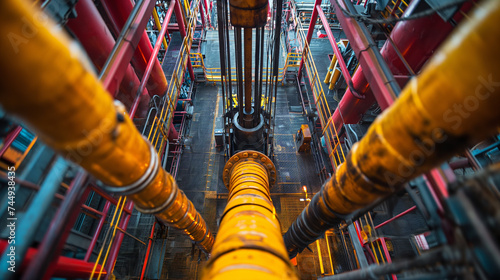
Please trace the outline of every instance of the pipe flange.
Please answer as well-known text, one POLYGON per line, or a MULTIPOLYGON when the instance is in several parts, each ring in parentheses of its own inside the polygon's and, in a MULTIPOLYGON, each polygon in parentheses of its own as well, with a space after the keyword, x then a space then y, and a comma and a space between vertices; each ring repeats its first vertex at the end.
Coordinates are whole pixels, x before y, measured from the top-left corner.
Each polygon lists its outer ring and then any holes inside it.
POLYGON ((107 192, 117 194, 121 196, 134 194, 140 192, 146 188, 154 179, 159 169, 159 162, 158 157, 154 148, 144 136, 143 137, 148 144, 150 148, 150 152, 151 156, 149 165, 147 169, 143 175, 138 180, 131 184, 119 187, 113 186, 108 186, 103 184, 102 188, 107 192))
POLYGON ((240 161, 253 161, 257 162, 266 168, 269 178, 270 189, 277 183, 277 174, 275 166, 271 160, 265 155, 259 152, 251 150, 247 150, 239 152, 231 157, 226 163, 224 167, 223 176, 223 181, 226 188, 229 188, 230 175, 235 165, 240 161))

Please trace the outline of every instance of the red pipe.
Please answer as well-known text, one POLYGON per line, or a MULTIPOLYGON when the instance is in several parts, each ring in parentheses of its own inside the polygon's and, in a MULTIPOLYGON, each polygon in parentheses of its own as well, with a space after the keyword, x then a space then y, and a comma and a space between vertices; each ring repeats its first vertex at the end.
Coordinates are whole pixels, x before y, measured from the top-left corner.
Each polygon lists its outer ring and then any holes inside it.
POLYGON ((144 262, 143 261, 143 265, 141 273, 140 280, 143 280, 146 269, 148 263, 150 251, 154 235, 156 222, 155 221, 152 227, 149 240, 144 262))
MULTIPOLYGON (((77 18, 69 19, 67 25, 79 40, 97 69, 101 70, 115 45, 115 41, 99 12, 91 0, 82 0, 77 2, 75 8, 78 15, 77 18)), ((112 96, 122 101, 127 108, 130 108, 135 97, 136 92, 139 86, 140 82, 131 65, 129 64, 126 70, 124 78, 120 85, 120 90, 123 95, 116 96, 116 92, 110 92, 112 96)), ((139 115, 143 116, 147 113, 148 105, 150 100, 147 90, 140 99, 140 111, 139 115)))
POLYGON ((100 217, 98 225, 95 232, 88 249, 84 258, 84 261, 88 262, 92 254, 94 248, 97 242, 99 236, 106 221, 107 216, 111 203, 110 201, 106 201, 105 205, 102 212, 104 214, 100 217))
POLYGON ((209 26, 212 27, 211 22, 210 12, 209 7, 207 3, 207 0, 202 0, 204 4, 205 8, 205 13, 206 13, 209 26))
MULTIPOLYGON (((384 253, 384 254, 386 258, 387 263, 392 263, 392 260, 386 244, 385 239, 384 237, 380 237, 379 240, 383 249, 384 253)), ((391 276, 393 280, 397 280, 397 278, 395 274, 391 274, 391 276)))
MULTIPOLYGON (((104 267, 106 271, 113 272, 117 257, 124 237, 124 233, 120 231, 117 231, 116 235, 109 253, 107 261, 104 267)), ((118 227, 123 230, 126 231, 128 224, 131 215, 126 212, 125 211, 126 208, 130 213, 133 209, 134 205, 132 201, 128 201, 124 208, 125 215, 119 222, 118 227)))
POLYGON ((18 135, 19 135, 23 128, 21 126, 17 126, 15 129, 10 132, 9 132, 4 141, 3 145, 0 150, 0 157, 2 156, 11 145, 14 141, 18 135))
POLYGON ((397 215, 376 226, 375 225, 375 229, 377 229, 399 218, 413 211, 418 207, 414 206, 397 215))
MULTIPOLYGON (((317 9, 313 9, 310 23, 306 37, 307 44, 309 45, 311 41, 314 30, 318 15, 317 9)), ((304 58, 307 54, 306 48, 306 44, 304 42, 304 48, 299 66, 298 73, 298 80, 300 81, 302 77, 302 71, 304 62, 304 58)), ((322 0, 315 0, 314 8, 315 7, 321 4, 322 0)))
MULTIPOLYGON (((174 11, 177 21, 179 27, 179 31, 183 40, 186 36, 186 28, 184 24, 184 19, 182 11, 180 6, 180 2, 178 1, 177 0, 174 6, 174 11)), ((189 56, 188 59, 187 66, 192 81, 194 82, 195 81, 195 77, 193 69, 191 63, 189 56)))
MULTIPOLYGON (((118 35, 123 27, 133 9, 132 1, 128 0, 102 0, 101 3, 103 8, 108 15, 112 23, 110 25, 115 35, 118 35)), ((147 59, 151 56, 153 48, 152 47, 146 31, 144 31, 138 45, 131 62, 135 70, 140 77, 144 75, 147 65, 147 59)), ((155 59, 154 66, 152 71, 151 78, 148 82, 147 87, 151 96, 156 95, 163 96, 167 89, 167 81, 158 59, 155 59)))
POLYGON ((149 79, 156 61, 158 63, 157 57, 167 30, 167 27, 171 17, 174 5, 176 1, 172 0, 168 9, 163 23, 161 29, 160 33, 156 41, 155 46, 151 55, 149 58, 144 75, 141 80, 141 82, 137 91, 140 95, 137 95, 135 100, 130 111, 130 118, 134 118, 137 109, 140 101, 140 97, 145 89, 146 84, 149 79))
POLYGON ((199 9, 200 16, 202 23, 202 29, 204 29, 206 27, 205 18, 206 15, 204 11, 206 9, 203 6, 204 1, 199 1, 199 5, 200 11, 199 9))
POLYGON ((170 141, 177 140, 179 138, 179 134, 175 128, 174 124, 172 122, 170 125, 168 136, 168 140, 170 141))
MULTIPOLYGON (((89 278, 92 272, 95 263, 91 263, 76 259, 62 256, 59 256, 55 265, 55 269, 52 277, 67 278, 89 278)), ((37 254, 38 250, 34 248, 29 248, 18 270, 22 273, 34 259, 35 255, 37 254)), ((2 239, 0 242, 0 252, 4 253, 8 245, 7 241, 2 239)), ((97 271, 100 271, 101 267, 100 265, 97 265, 97 271)), ((106 275, 107 273, 105 269, 101 275, 106 275)), ((95 275, 96 278, 99 274, 98 272, 95 275)))
MULTIPOLYGON (((394 43, 400 51, 410 67, 417 73, 431 56, 437 48, 447 37, 451 32, 453 28, 449 23, 445 22, 436 14, 431 16, 411 21, 402 21, 396 24, 390 36, 394 43)), ((366 111, 371 107, 375 100, 362 68, 358 66, 358 69, 353 76, 353 81, 354 87, 360 94, 364 94, 367 99, 361 100, 353 96, 350 89, 347 89, 337 108, 332 116, 332 120, 338 132, 342 128, 344 123, 349 124, 355 124, 359 122, 366 111)), ((387 40, 381 50, 381 54, 394 75, 409 75, 404 63, 399 58, 396 51, 387 40)), ((407 9, 405 13, 408 13, 415 8, 415 0, 407 9)), ((464 4, 464 11, 469 9, 464 4)))

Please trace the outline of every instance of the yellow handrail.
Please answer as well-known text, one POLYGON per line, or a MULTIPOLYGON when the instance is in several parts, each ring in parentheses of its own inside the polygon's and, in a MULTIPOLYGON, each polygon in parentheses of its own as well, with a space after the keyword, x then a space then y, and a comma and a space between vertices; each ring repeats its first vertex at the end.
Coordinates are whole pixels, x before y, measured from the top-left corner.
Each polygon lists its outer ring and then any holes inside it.
MULTIPOLYGON (((202 54, 198 53, 190 53, 191 63, 194 68, 201 68, 203 69, 206 80, 210 82, 222 82, 221 68, 206 68, 205 65, 202 54)), ((283 83, 285 74, 290 67, 294 68, 298 68, 299 66, 302 54, 300 53, 288 53, 286 59, 284 67, 279 68, 278 81, 283 83)), ((236 68, 231 68, 232 77, 231 82, 236 82, 236 68)), ((270 68, 264 68, 263 76, 267 77, 267 73, 273 70, 270 68)), ((266 77, 262 82, 268 82, 266 77)))
MULTIPOLYGON (((334 169, 344 161, 345 161, 345 153, 342 148, 336 127, 333 123, 332 118, 332 111, 330 108, 321 84, 321 79, 317 78, 318 74, 317 69, 303 30, 304 30, 301 21, 297 21, 297 32, 299 41, 302 45, 304 57, 304 63, 309 79, 310 85, 313 95, 319 119, 320 119, 321 127, 330 160, 334 169)), ((293 1, 290 8, 295 9, 293 1)))

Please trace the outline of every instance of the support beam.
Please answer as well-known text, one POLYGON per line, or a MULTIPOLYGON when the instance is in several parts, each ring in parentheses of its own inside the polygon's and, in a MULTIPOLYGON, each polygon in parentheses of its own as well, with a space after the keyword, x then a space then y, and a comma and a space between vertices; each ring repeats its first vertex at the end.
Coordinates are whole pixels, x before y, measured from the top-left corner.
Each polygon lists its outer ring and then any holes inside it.
MULTIPOLYGON (((306 37, 306 42, 304 42, 304 47, 302 53, 302 57, 299 65, 298 72, 298 80, 300 81, 302 77, 302 71, 304 64, 304 59, 307 55, 309 50, 309 46, 314 32, 314 30, 318 15, 317 9, 313 9, 310 23, 306 37)), ((317 5, 321 6, 321 4, 322 0, 315 0, 314 7, 319 6, 317 5)))
MULTIPOLYGON (((110 27, 115 36, 118 36, 134 8, 132 1, 112 0, 100 0, 103 9, 109 17, 111 22, 110 27)), ((134 68, 139 77, 143 76, 145 72, 147 64, 147 60, 151 55, 153 48, 144 27, 135 26, 140 34, 140 40, 136 45, 137 49, 134 48, 133 56, 131 61, 134 68)), ((148 90, 151 95, 156 95, 163 96, 167 89, 167 83, 165 75, 158 60, 156 60, 152 74, 152 78, 147 85, 148 90)), ((147 21, 152 13, 152 8, 148 13, 139 19, 144 19, 147 21)), ((142 2, 137 0, 135 6, 142 2)))

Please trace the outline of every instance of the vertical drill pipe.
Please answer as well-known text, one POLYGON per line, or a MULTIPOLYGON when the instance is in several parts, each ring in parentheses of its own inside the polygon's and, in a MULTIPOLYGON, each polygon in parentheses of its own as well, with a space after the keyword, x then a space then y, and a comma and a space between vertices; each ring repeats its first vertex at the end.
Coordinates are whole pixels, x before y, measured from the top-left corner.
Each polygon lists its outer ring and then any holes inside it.
POLYGON ((223 175, 224 183, 229 191, 228 203, 222 216, 216 241, 210 258, 202 274, 202 279, 298 279, 290 262, 287 257, 287 253, 281 235, 281 228, 270 194, 270 184, 275 183, 276 177, 276 170, 270 159, 261 153, 254 151, 244 151, 238 153, 229 159, 225 166, 223 175))
POLYGON ((56 256, 59 256, 64 246, 72 228, 76 221, 80 212, 81 207, 90 192, 90 188, 87 186, 89 176, 82 170, 77 173, 71 184, 70 188, 51 222, 49 227, 45 233, 34 259, 27 267, 21 279, 50 279, 54 274, 57 264, 57 260, 56 256))
POLYGON ((263 63, 264 59, 264 49, 265 35, 264 37, 265 31, 265 27, 261 27, 260 52, 261 52, 260 59, 260 73, 258 86, 259 92, 258 94, 259 98, 258 108, 259 114, 260 116, 261 106, 261 100, 260 102, 262 95, 262 89, 264 73, 263 63))
POLYGON ((37 34, 16 48, 8 40, 0 41, 0 69, 5 73, 2 77, 3 85, 0 92, 0 103, 6 112, 21 119, 49 146, 85 169, 104 184, 107 191, 127 196, 132 199, 137 209, 144 213, 153 214, 162 222, 183 231, 205 251, 210 251, 213 242, 213 238, 204 221, 191 203, 177 185, 173 177, 159 166, 157 154, 152 147, 137 130, 121 105, 115 104, 103 86, 81 61, 81 50, 75 47, 69 48, 73 43, 62 31, 56 31, 54 23, 49 20, 41 23, 36 16, 40 12, 23 1, 0 1, 0 35, 5 37, 27 25, 37 27, 37 34))
POLYGON ((274 89, 274 97, 271 98, 274 100, 274 111, 271 113, 270 118, 272 121, 272 126, 271 128, 273 131, 275 123, 275 119, 272 113, 276 114, 277 99, 278 81, 279 64, 280 52, 281 27, 282 15, 282 8, 283 10, 282 0, 276 0, 276 12, 275 25, 276 23, 275 29, 274 40, 275 38, 273 55, 274 61, 273 69, 274 89))
POLYGON ((256 120, 260 119, 260 109, 261 99, 259 87, 260 85, 260 72, 261 74, 262 70, 260 67, 260 54, 261 56, 260 41, 261 37, 260 34, 261 30, 260 28, 256 28, 256 33, 255 54, 255 75, 254 96, 254 120, 256 120))
MULTIPOLYGON (((118 36, 134 7, 132 1, 112 0, 102 0, 100 2, 104 11, 107 13, 111 22, 110 27, 115 36, 118 36)), ((140 38, 132 58, 131 62, 138 76, 143 77, 147 64, 147 60, 151 55, 153 49, 146 31, 142 27, 140 38)), ((156 95, 163 96, 167 89, 167 81, 164 73, 158 60, 155 61, 153 72, 152 71, 151 78, 147 86, 150 95, 156 95)), ((149 13, 147 17, 148 19, 151 13, 149 13)))
POLYGON ((240 124, 243 124, 243 106, 244 102, 243 98, 243 75, 242 71, 243 65, 242 58, 241 33, 241 29, 240 27, 236 27, 234 28, 235 38, 235 45, 236 67, 237 71, 238 99, 238 103, 240 120, 240 124))
POLYGON ((225 27, 225 45, 226 49, 227 65, 227 87, 228 91, 227 95, 230 101, 230 105, 232 109, 233 107, 233 103, 232 92, 233 94, 232 86, 232 82, 231 61, 231 49, 229 31, 229 23, 228 6, 227 8, 228 1, 223 1, 223 8, 224 20, 223 20, 225 27))
POLYGON ((252 110, 252 28, 244 28, 244 67, 245 97, 245 115, 250 114, 252 110))
POLYGON ((427 64, 420 75, 410 81, 394 104, 377 118, 361 141, 355 144, 348 155, 346 161, 340 165, 331 179, 327 181, 285 235, 285 243, 291 257, 317 238, 327 229, 338 223, 342 217, 369 205, 378 199, 396 192, 402 184, 423 173, 465 148, 496 132, 500 121, 500 112, 497 107, 500 102, 500 68, 500 56, 496 51, 496 38, 500 37, 500 29, 495 21, 500 15, 500 1, 486 1, 474 11, 470 19, 458 29, 427 64), (460 65, 469 65, 466 70, 460 65), (448 92, 444 98, 442 92, 448 92))
POLYGON ((135 99, 130 111, 130 118, 134 119, 137 108, 138 108, 140 97, 145 89, 147 82, 148 82, 156 61, 158 61, 157 57, 163 40, 164 40, 165 34, 168 28, 168 24, 170 20, 176 0, 171 0, 170 5, 165 16, 164 23, 163 21, 162 27, 158 26, 158 29, 161 30, 159 34, 152 53, 145 70, 145 72, 141 80, 141 82, 137 91, 135 99))
MULTIPOLYGON (((223 11, 223 0, 217 0, 216 6, 217 10, 218 33, 219 39, 219 54, 221 70, 221 88, 223 107, 223 115, 225 116, 227 112, 226 111, 227 100, 226 99, 227 81, 226 64, 226 45, 225 36, 227 36, 227 32, 225 29, 225 25, 223 21, 225 17, 223 11)), ((228 91, 227 98, 231 99, 230 93, 228 91)), ((224 129, 225 127, 225 118, 224 120, 224 129)))

